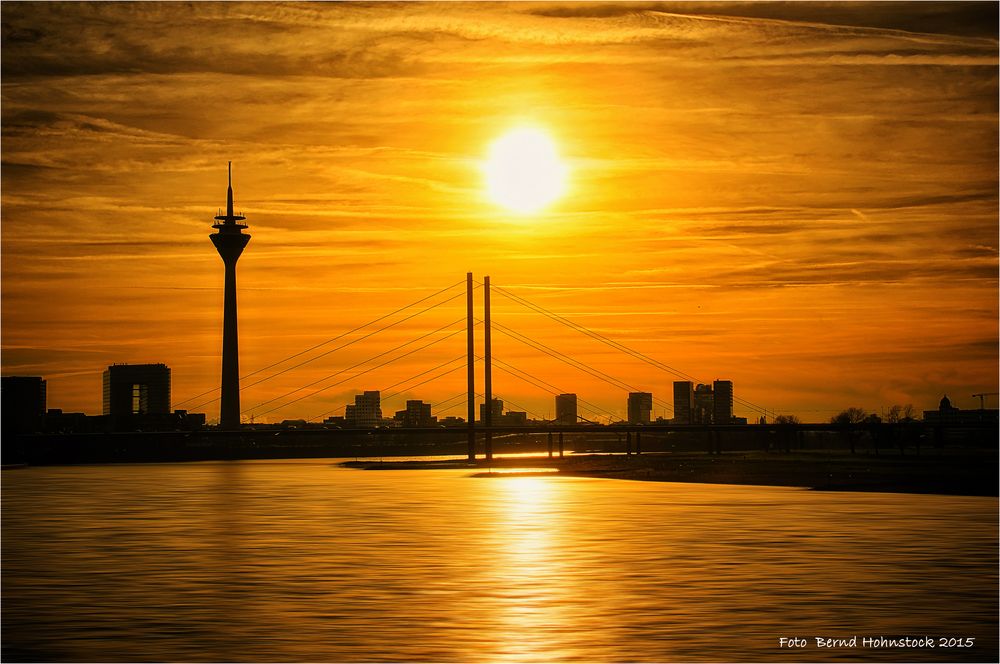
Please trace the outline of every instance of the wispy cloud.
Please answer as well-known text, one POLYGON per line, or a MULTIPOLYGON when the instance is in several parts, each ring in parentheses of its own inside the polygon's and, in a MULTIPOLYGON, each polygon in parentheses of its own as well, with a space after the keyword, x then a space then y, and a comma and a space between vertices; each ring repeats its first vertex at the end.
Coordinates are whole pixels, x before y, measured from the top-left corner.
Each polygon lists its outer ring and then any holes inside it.
MULTIPOLYGON (((986 344, 997 337, 997 6, 989 3, 596 3, 8 3, 2 8, 3 370, 50 374, 53 406, 94 411, 100 402, 89 371, 115 361, 163 360, 174 367, 175 394, 196 394, 216 382, 221 269, 207 236, 225 193, 225 162, 235 161, 236 203, 247 214, 253 238, 240 265, 243 365, 254 368, 474 272, 701 375, 731 376, 748 399, 777 394, 804 409, 837 397, 879 399, 905 384, 908 400, 930 406, 939 390, 997 385, 986 344), (549 127, 572 169, 571 194, 540 220, 515 219, 485 202, 478 160, 497 133, 523 120, 549 127), (818 365, 835 362, 844 359, 822 390, 812 389, 818 365)), ((511 308, 505 314, 552 343, 615 369, 623 361, 546 327, 548 322, 511 308)), ((621 395, 513 346, 507 349, 618 410, 621 395)), ((621 369, 662 395, 671 379, 630 364, 621 369)), ((510 384, 509 398, 544 411, 548 397, 510 384)), ((427 396, 461 391, 451 383, 427 386, 427 396)), ((322 397, 327 405, 351 395, 338 389, 322 397)), ((253 396, 264 400, 278 392, 264 383, 253 396)))

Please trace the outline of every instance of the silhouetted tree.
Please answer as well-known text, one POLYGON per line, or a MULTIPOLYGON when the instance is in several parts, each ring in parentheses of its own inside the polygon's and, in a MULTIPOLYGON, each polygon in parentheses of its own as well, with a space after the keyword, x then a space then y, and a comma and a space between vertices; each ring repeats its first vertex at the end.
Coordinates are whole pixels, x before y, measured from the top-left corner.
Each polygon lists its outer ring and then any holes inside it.
POLYGON ((863 422, 870 415, 863 409, 855 407, 851 407, 839 413, 831 419, 831 424, 857 424, 863 422))
MULTIPOLYGON (((863 409, 855 407, 851 407, 835 415, 831 420, 831 424, 858 424, 865 421, 869 414, 863 409)), ((856 452, 857 432, 852 428, 847 434, 850 446, 851 455, 856 452)))
POLYGON ((801 422, 797 416, 793 415, 779 415, 774 418, 774 424, 800 424, 801 422))
POLYGON ((886 414, 886 421, 890 423, 895 423, 911 421, 915 420, 915 410, 912 404, 900 405, 897 404, 890 407, 886 414))

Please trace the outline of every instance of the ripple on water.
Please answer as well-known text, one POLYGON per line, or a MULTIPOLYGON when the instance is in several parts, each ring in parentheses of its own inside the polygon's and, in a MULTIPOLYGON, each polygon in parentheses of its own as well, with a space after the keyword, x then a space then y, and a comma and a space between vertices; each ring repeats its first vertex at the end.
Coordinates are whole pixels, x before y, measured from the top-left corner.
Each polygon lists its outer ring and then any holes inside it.
POLYGON ((555 661, 778 660, 991 661, 997 656, 997 500, 988 498, 811 492, 787 488, 631 482, 543 476, 471 478, 468 470, 365 472, 313 460, 32 468, 3 473, 3 641, 6 659, 117 661, 173 660, 318 661, 555 661), (976 637, 978 646, 968 650, 778 651, 778 636, 918 635, 976 637))

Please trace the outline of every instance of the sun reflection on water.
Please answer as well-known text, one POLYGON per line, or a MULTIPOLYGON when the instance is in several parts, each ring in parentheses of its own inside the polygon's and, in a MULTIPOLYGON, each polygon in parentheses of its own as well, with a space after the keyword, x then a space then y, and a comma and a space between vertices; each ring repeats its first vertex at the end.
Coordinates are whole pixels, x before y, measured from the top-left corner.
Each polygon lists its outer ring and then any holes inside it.
POLYGON ((565 585, 568 557, 560 545, 563 540, 558 514, 563 485, 546 477, 512 477, 495 479, 499 503, 493 543, 498 555, 493 577, 495 584, 496 649, 491 661, 552 661, 565 659, 568 653, 560 649, 558 639, 554 633, 566 624, 565 610, 571 589, 565 585))

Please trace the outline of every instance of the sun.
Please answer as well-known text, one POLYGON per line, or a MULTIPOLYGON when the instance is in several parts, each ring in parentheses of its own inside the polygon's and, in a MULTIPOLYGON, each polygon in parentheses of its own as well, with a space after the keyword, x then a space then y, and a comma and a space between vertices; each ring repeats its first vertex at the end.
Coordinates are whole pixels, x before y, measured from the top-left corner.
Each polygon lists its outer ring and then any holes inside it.
POLYGON ((514 212, 525 215, 538 212, 561 197, 565 192, 567 184, 567 168, 561 160, 554 142, 548 134, 538 128, 522 127, 511 130, 491 143, 484 166, 485 181, 488 195, 492 201, 514 212))

